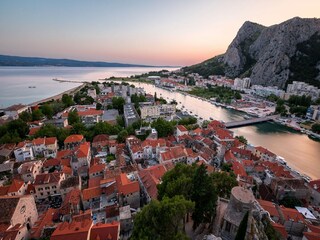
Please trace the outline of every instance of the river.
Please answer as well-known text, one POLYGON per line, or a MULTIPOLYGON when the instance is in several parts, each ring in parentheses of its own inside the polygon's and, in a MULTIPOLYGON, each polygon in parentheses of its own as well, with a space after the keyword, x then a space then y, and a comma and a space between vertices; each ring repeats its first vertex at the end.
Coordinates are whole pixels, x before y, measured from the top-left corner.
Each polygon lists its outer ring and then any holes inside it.
MULTIPOLYGON (((320 142, 312 140, 306 135, 295 131, 289 128, 276 123, 270 122, 255 125, 231 129, 235 135, 242 135, 246 137, 250 144, 257 146, 261 145, 278 155, 284 157, 290 167, 294 168, 298 171, 307 175, 314 179, 320 178, 320 142)), ((206 101, 176 92, 171 92, 153 85, 144 83, 131 83, 139 87, 143 87, 147 93, 153 94, 156 92, 158 97, 162 96, 164 99, 169 100, 175 99, 178 103, 178 108, 184 107, 195 114, 204 119, 209 120, 211 118, 227 122, 237 120, 243 120, 244 113, 237 111, 216 106, 206 101)))
MULTIPOLYGON (((0 108, 8 106, 12 104, 21 103, 27 104, 35 101, 55 95, 81 84, 78 83, 60 83, 52 80, 52 78, 58 78, 70 80, 80 80, 95 81, 112 76, 118 77, 122 76, 125 77, 150 71, 161 70, 156 68, 85 68, 63 67, 0 67, 0 108), (29 86, 36 86, 36 88, 29 88, 29 86)), ((313 141, 303 134, 298 133, 286 127, 273 123, 265 123, 261 124, 233 129, 235 135, 242 135, 246 137, 250 143, 256 146, 260 145, 285 158, 289 165, 300 172, 308 175, 313 178, 320 178, 320 142, 313 141)), ((166 99, 175 99, 178 103, 179 108, 183 106, 204 119, 211 118, 224 121, 243 120, 244 113, 215 106, 208 102, 176 92, 172 92, 144 83, 132 83, 139 87, 143 87, 147 93, 154 94, 156 91, 158 97, 162 96, 166 99)))

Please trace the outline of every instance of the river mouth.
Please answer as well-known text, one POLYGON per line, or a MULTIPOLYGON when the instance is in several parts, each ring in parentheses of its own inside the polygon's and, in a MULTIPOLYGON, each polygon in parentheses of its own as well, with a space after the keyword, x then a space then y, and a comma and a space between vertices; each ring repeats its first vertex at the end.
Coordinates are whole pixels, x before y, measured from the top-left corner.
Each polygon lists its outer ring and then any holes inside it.
MULTIPOLYGON (((320 178, 320 141, 309 138, 309 136, 293 129, 274 122, 266 122, 253 125, 230 129, 235 135, 242 135, 247 138, 250 144, 257 146, 263 146, 276 154, 284 157, 290 167, 291 167, 302 173, 307 175, 314 179, 320 178)), ((227 122, 244 120, 246 114, 235 110, 217 106, 207 101, 174 91, 172 92, 149 84, 133 82, 127 82, 138 87, 143 87, 147 93, 154 95, 156 92, 158 97, 160 96, 169 101, 174 99, 178 103, 177 107, 180 109, 184 107, 183 109, 190 112, 194 115, 205 120, 209 120, 213 119, 227 122)))

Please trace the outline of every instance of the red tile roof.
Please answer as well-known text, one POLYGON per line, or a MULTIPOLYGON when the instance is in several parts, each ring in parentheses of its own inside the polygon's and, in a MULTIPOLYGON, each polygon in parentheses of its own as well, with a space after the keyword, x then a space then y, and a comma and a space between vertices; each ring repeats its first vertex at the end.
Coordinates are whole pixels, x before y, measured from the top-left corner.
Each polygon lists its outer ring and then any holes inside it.
POLYGON ((308 240, 320 240, 320 235, 319 233, 311 232, 305 232, 303 233, 305 238, 308 240))
POLYGON ((316 179, 318 180, 314 180, 310 181, 309 186, 315 190, 320 193, 320 179, 316 179))
POLYGON ((245 170, 243 165, 239 162, 237 162, 237 161, 233 163, 232 168, 233 171, 236 176, 245 176, 243 177, 247 176, 247 174, 245 170))
POLYGON ((30 233, 31 233, 31 238, 35 238, 37 239, 41 237, 42 231, 45 226, 49 226, 53 224, 53 216, 56 211, 55 209, 50 208, 40 216, 38 218, 36 222, 33 226, 30 233))
POLYGON ((164 166, 162 165, 157 165, 146 169, 139 171, 139 176, 145 188, 149 195, 152 199, 156 199, 157 197, 157 186, 161 181, 162 176, 165 174, 166 170, 164 166))
POLYGON ((66 222, 60 223, 56 229, 51 236, 50 240, 67 240, 65 239, 72 240, 88 239, 88 234, 92 225, 92 220, 86 219, 82 221, 73 221, 70 223, 66 222))
POLYGON ((118 222, 113 222, 111 223, 104 223, 106 224, 99 223, 95 225, 91 228, 90 236, 89 240, 118 240, 119 236, 120 228, 120 223, 118 222))
POLYGON ((102 163, 104 164, 96 164, 92 165, 89 169, 89 174, 98 173, 102 171, 104 172, 105 168, 106 168, 106 164, 102 163))
POLYGON ((134 180, 134 181, 129 180, 126 174, 125 173, 121 173, 120 175, 116 177, 117 187, 119 193, 122 194, 126 195, 132 193, 139 192, 140 190, 139 184, 138 181, 134 180))
POLYGON ((297 222, 300 221, 304 222, 304 218, 302 214, 300 212, 295 209, 287 208, 283 206, 280 206, 280 208, 286 221, 288 221, 292 219, 293 220, 297 222))
POLYGON ((187 128, 183 125, 177 125, 177 129, 178 129, 182 132, 188 132, 187 128))
POLYGON ((48 159, 43 162, 43 167, 46 168, 55 166, 59 166, 61 164, 61 160, 56 158, 51 158, 53 159, 48 159))
POLYGON ((72 143, 81 142, 84 138, 84 136, 82 135, 71 135, 67 137, 64 141, 65 145, 67 143, 72 143))
POLYGON ((255 149, 263 154, 273 157, 276 157, 276 154, 273 153, 267 149, 261 146, 257 146, 256 148, 255 146, 255 149))
POLYGON ((53 172, 55 173, 50 173, 40 174, 36 176, 34 183, 34 185, 39 185, 51 183, 58 183, 60 180, 62 176, 62 174, 58 172, 53 172))
POLYGON ((45 139, 45 145, 52 145, 57 143, 57 138, 55 137, 48 137, 46 138, 45 139))
POLYGON ((274 203, 272 202, 260 199, 257 200, 261 206, 265 211, 269 212, 270 216, 280 217, 279 213, 276 208, 274 203))
POLYGON ((157 139, 146 139, 146 140, 142 142, 141 146, 144 148, 145 147, 150 146, 154 148, 158 147, 156 146, 162 147, 166 146, 166 142, 165 139, 161 138, 157 139))
POLYGON ((87 109, 89 110, 82 111, 78 111, 78 115, 81 117, 82 116, 92 116, 103 115, 103 110, 87 109))
POLYGON ((101 196, 102 191, 99 185, 98 187, 96 187, 85 189, 82 191, 83 199, 84 200, 89 200, 93 198, 96 198, 101 196))
POLYGON ((8 190, 8 193, 11 193, 18 192, 24 184, 24 182, 20 180, 14 179, 13 180, 8 190))
POLYGON ((284 239, 287 239, 288 237, 288 233, 286 231, 284 226, 280 224, 272 222, 271 223, 271 224, 278 233, 279 231, 279 235, 280 233, 284 239))
POLYGON ((109 135, 105 134, 101 134, 97 135, 94 137, 92 142, 94 143, 98 142, 107 141, 109 140, 109 135))
POLYGON ((0 196, 4 196, 7 195, 8 191, 10 187, 11 186, 0 186, 0 196))
POLYGON ((42 127, 33 127, 35 128, 30 128, 28 135, 31 136, 35 135, 40 129, 42 127))
POLYGON ((80 143, 78 150, 77 148, 76 154, 77 158, 85 158, 89 157, 90 144, 89 142, 85 142, 81 144, 80 143))

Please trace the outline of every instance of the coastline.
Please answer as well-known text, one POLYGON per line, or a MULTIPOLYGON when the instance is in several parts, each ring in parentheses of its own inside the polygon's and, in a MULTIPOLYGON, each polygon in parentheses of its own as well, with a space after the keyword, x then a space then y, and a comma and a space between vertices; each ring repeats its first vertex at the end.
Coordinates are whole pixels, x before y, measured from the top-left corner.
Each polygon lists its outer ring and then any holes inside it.
POLYGON ((87 84, 88 83, 82 83, 82 85, 72 88, 56 95, 42 99, 38 101, 27 104, 29 106, 34 106, 42 103, 47 102, 51 100, 56 100, 61 99, 64 94, 73 94, 77 92, 87 84))

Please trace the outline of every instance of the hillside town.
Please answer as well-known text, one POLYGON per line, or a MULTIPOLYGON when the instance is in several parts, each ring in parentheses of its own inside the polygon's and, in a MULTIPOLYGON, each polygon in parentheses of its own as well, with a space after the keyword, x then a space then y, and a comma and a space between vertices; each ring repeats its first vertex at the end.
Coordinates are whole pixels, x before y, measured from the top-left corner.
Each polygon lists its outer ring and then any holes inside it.
MULTIPOLYGON (((0 172, 0 239, 48 239, 52 240, 69 239, 111 240, 126 239, 139 239, 142 230, 148 239, 166 239, 147 229, 153 224, 146 215, 157 203, 170 217, 163 218, 176 223, 174 230, 166 221, 159 221, 158 227, 181 237, 180 232, 193 239, 236 239, 242 230, 246 239, 296 239, 307 240, 320 239, 320 179, 312 179, 294 170, 279 156, 262 146, 251 146, 243 136, 236 136, 222 121, 214 120, 204 122, 189 115, 179 114, 176 104, 146 93, 144 89, 126 83, 104 82, 85 83, 81 90, 73 95, 63 95, 61 99, 44 102, 34 105, 15 105, 4 109, 1 119, 0 172), (186 204, 187 208, 175 215, 181 217, 173 220, 168 206, 168 197, 172 197, 172 204, 186 204), (191 177, 191 182, 181 175, 185 170, 191 177), (204 189, 207 195, 197 192, 197 186, 204 189), (201 206, 208 206, 208 210, 200 211, 201 206), (193 187, 182 191, 184 185, 193 187), (200 182, 196 177, 201 176, 200 182)), ((248 78, 231 80, 224 77, 216 76, 205 79, 195 73, 185 77, 170 75, 165 77, 149 76, 149 80, 164 88, 189 94, 193 87, 207 88, 221 86, 244 92, 239 99, 223 102, 215 97, 206 100, 227 105, 250 114, 260 112, 265 114, 258 117, 274 114, 277 103, 257 100, 272 95, 288 100, 290 96, 302 93, 314 100, 319 97, 319 89, 295 82, 288 85, 287 92, 274 88, 259 86, 251 86, 248 78), (194 80, 194 86, 186 83, 194 80)), ((308 107, 308 116, 315 121, 320 120, 320 109, 318 105, 308 107)))

